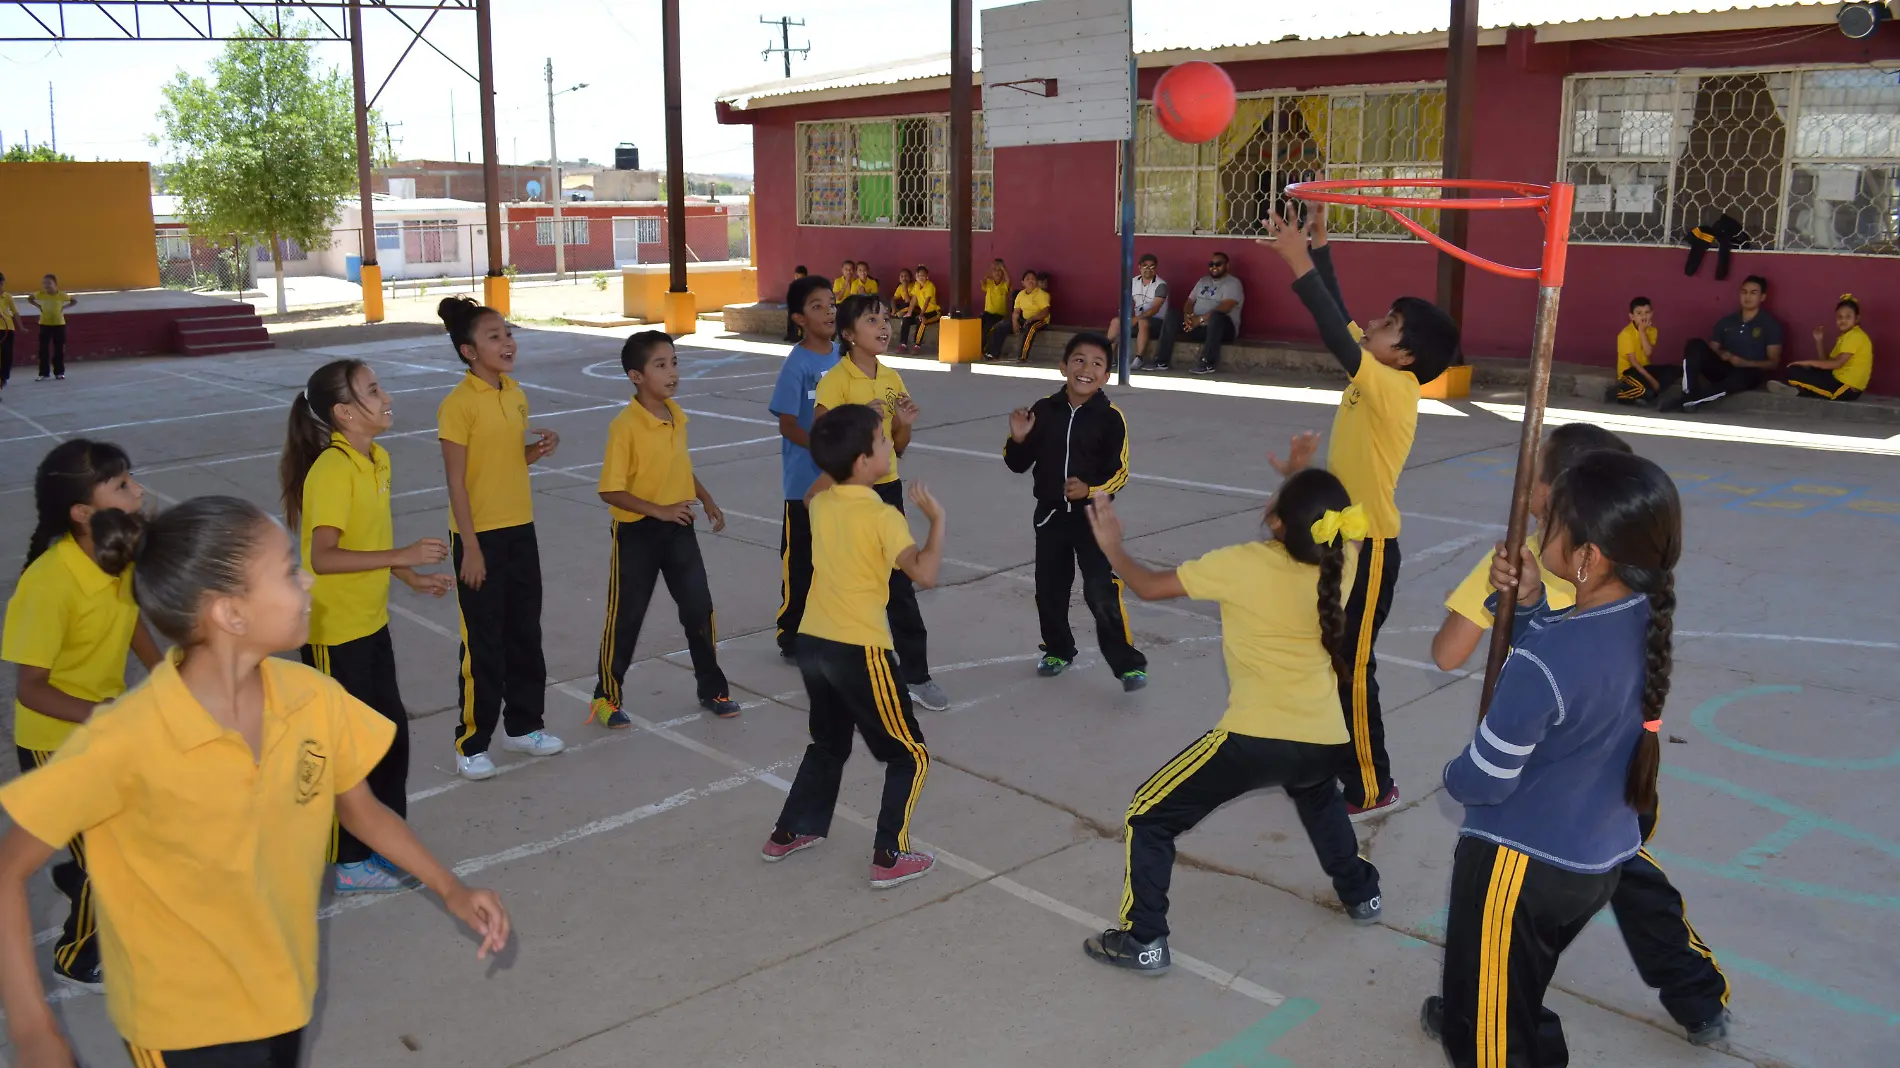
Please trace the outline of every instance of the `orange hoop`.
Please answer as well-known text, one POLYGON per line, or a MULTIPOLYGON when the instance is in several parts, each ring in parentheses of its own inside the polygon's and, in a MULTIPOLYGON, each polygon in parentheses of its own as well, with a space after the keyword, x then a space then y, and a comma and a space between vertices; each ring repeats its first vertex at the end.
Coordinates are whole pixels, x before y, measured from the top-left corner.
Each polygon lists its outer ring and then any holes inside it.
POLYGON ((1565 182, 1546 185, 1497 180, 1424 178, 1403 179, 1336 179, 1295 183, 1286 187, 1285 194, 1309 202, 1379 208, 1411 234, 1453 257, 1482 270, 1505 277, 1538 281, 1542 287, 1560 288, 1563 280, 1574 186, 1565 182), (1535 210, 1545 225, 1543 260, 1538 268, 1523 268, 1497 263, 1454 245, 1400 211, 1404 208, 1446 210, 1535 210), (1359 190, 1384 190, 1417 188, 1515 194, 1508 196, 1442 198, 1386 195, 1359 190))

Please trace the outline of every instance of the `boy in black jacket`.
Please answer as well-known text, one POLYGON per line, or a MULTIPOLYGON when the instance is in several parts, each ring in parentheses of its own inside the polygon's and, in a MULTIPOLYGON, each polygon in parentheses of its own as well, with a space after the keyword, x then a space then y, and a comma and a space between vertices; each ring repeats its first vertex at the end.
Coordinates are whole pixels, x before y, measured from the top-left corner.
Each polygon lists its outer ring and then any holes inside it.
POLYGON ((1084 599, 1096 621, 1099 644, 1106 662, 1128 693, 1147 685, 1146 658, 1135 648, 1122 598, 1123 586, 1093 536, 1087 517, 1087 502, 1094 493, 1116 494, 1125 486, 1129 475, 1127 427, 1121 411, 1100 391, 1108 375, 1109 338, 1087 331, 1069 340, 1060 365, 1066 381, 1064 389, 1012 413, 1003 459, 1018 474, 1034 468, 1036 551, 1036 595, 1044 655, 1037 673, 1048 678, 1062 674, 1078 653, 1067 615, 1077 562, 1083 574, 1084 599))

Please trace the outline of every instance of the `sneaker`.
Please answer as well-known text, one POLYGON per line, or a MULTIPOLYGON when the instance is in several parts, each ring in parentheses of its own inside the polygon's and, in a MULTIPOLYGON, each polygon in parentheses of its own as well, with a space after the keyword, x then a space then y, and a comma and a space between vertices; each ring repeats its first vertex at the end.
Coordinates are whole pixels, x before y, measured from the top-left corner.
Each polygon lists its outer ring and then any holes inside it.
POLYGON ((498 770, 487 753, 483 752, 472 756, 457 756, 458 773, 466 780, 479 781, 495 776, 498 770))
POLYGON ((1210 365, 1204 364, 1198 364, 1192 369, 1192 373, 1196 375, 1210 375, 1216 373, 1216 368, 1210 365))
POLYGON ((53 967, 54 976, 63 984, 94 994, 103 994, 105 990, 101 964, 96 961, 83 971, 70 971, 56 962, 53 967))
POLYGON ((607 729, 625 729, 631 727, 632 722, 629 716, 605 697, 593 698, 588 715, 588 723, 598 722, 607 729))
POLYGON ((1707 1047, 1727 1038, 1731 1015, 1725 1008, 1716 1019, 1687 1029, 1687 1040, 1693 1045, 1700 1047, 1707 1047))
POLYGON ((781 843, 776 840, 778 834, 776 830, 768 839, 761 851, 762 859, 773 864, 797 852, 815 846, 825 840, 823 836, 809 835, 794 835, 789 842, 781 843))
POLYGON ((741 706, 724 695, 718 697, 703 699, 699 702, 702 708, 712 713, 719 718, 735 718, 741 713, 741 706))
POLYGON ((334 866, 333 886, 334 892, 340 895, 362 893, 394 893, 409 889, 412 883, 404 878, 392 865, 378 857, 356 863, 339 863, 334 866))
POLYGON ((67 378, 65 374, 61 373, 56 375, 55 379, 59 381, 63 381, 67 378))
POLYGON ((1423 1032, 1434 1041, 1442 1044, 1443 1008, 1443 1000, 1441 996, 1433 995, 1427 997, 1421 1005, 1420 1022, 1423 1032))
POLYGON ((1136 941, 1129 931, 1111 928, 1084 941, 1084 951, 1090 958, 1102 963, 1136 972, 1147 977, 1158 977, 1167 973, 1171 967, 1171 957, 1165 935, 1146 943, 1136 941))
POLYGON ((51 376, 45 375, 38 375, 35 380, 37 382, 43 382, 51 380, 51 376))
POLYGON ((796 665, 798 658, 796 649, 781 649, 779 655, 784 662, 796 665))
POLYGON ((934 680, 926 680, 925 682, 909 685, 908 689, 912 700, 927 710, 940 712, 948 709, 949 705, 948 697, 934 680))
POLYGON ((561 752, 565 747, 563 740, 542 730, 536 730, 519 737, 502 733, 502 748, 508 751, 528 754, 534 756, 550 756, 561 752))
POLYGON ((1145 670, 1132 670, 1122 674, 1120 677, 1125 693, 1132 693, 1145 688, 1148 684, 1148 676, 1145 670))
POLYGON ((1799 396, 1800 390, 1795 386, 1787 382, 1776 380, 1772 380, 1765 383, 1764 388, 1770 393, 1778 396, 1791 397, 1799 396))
POLYGON ((1371 926, 1380 923, 1382 906, 1381 897, 1376 895, 1369 900, 1356 904, 1347 904, 1344 909, 1355 925, 1362 926, 1371 926))
POLYGON ((1036 671, 1040 677, 1051 678, 1061 675, 1070 665, 1070 660, 1051 655, 1045 655, 1038 663, 1036 671))
POLYGON ((1390 808, 1400 803, 1400 795, 1395 783, 1387 792, 1374 803, 1368 806, 1361 807, 1348 803, 1347 810, 1350 818, 1354 820, 1360 819, 1390 808))
POLYGON ((921 877, 926 874, 934 867, 935 857, 930 853, 906 851, 894 854, 892 863, 887 866, 878 864, 874 857, 870 871, 870 883, 872 888, 878 890, 887 889, 921 877))

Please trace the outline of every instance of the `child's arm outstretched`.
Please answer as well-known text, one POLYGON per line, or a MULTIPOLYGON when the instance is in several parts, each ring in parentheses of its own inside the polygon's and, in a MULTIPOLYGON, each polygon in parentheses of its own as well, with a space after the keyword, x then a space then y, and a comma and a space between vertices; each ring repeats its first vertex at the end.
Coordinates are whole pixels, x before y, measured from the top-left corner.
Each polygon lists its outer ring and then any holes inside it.
POLYGON ((1116 575, 1143 600, 1152 601, 1186 597, 1187 593, 1175 568, 1157 572, 1137 562, 1127 553, 1122 544, 1122 525, 1107 494, 1098 494, 1092 499, 1088 509, 1089 520, 1097 543, 1107 557, 1116 575))
POLYGON ((913 482, 910 488, 911 499, 925 515, 930 524, 924 545, 920 547, 912 545, 897 556, 896 565, 920 588, 933 588, 937 583, 941 565, 945 514, 941 505, 921 482, 913 482))
POLYGON ((482 936, 478 957, 484 958, 505 948, 510 934, 510 919, 498 896, 492 890, 468 888, 417 839, 407 823, 373 796, 366 782, 360 782, 336 798, 338 820, 346 830, 394 864, 411 873, 439 895, 450 912, 482 936))
POLYGON ((1330 253, 1326 250, 1323 212, 1317 213, 1308 228, 1313 236, 1314 246, 1309 250, 1306 232, 1301 229, 1289 208, 1287 215, 1269 214, 1266 219, 1269 236, 1259 242, 1269 246, 1286 262, 1294 275, 1293 289, 1312 315, 1323 342, 1349 375, 1357 375, 1362 357, 1362 350, 1352 331, 1331 270, 1330 253))
POLYGON ((0 839, 0 1008, 4 1009, 10 1038, 17 1052, 15 1063, 23 1068, 69 1068, 75 1060, 48 1002, 34 953, 33 930, 27 894, 27 881, 52 858, 55 849, 15 824, 0 839))

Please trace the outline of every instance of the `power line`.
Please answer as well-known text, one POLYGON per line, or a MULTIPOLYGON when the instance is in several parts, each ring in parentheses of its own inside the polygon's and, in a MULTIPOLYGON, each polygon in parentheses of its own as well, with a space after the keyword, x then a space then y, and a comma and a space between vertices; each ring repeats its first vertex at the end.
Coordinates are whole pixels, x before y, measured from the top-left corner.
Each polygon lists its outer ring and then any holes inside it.
POLYGON ((789 79, 792 75, 791 66, 791 56, 795 52, 808 59, 811 47, 809 41, 803 46, 794 49, 790 44, 789 31, 792 26, 804 27, 805 23, 802 19, 794 20, 787 16, 783 16, 775 20, 761 16, 759 20, 762 25, 777 25, 781 31, 781 43, 777 48, 769 45, 762 51, 762 58, 768 61, 774 52, 783 54, 784 76, 789 79))

